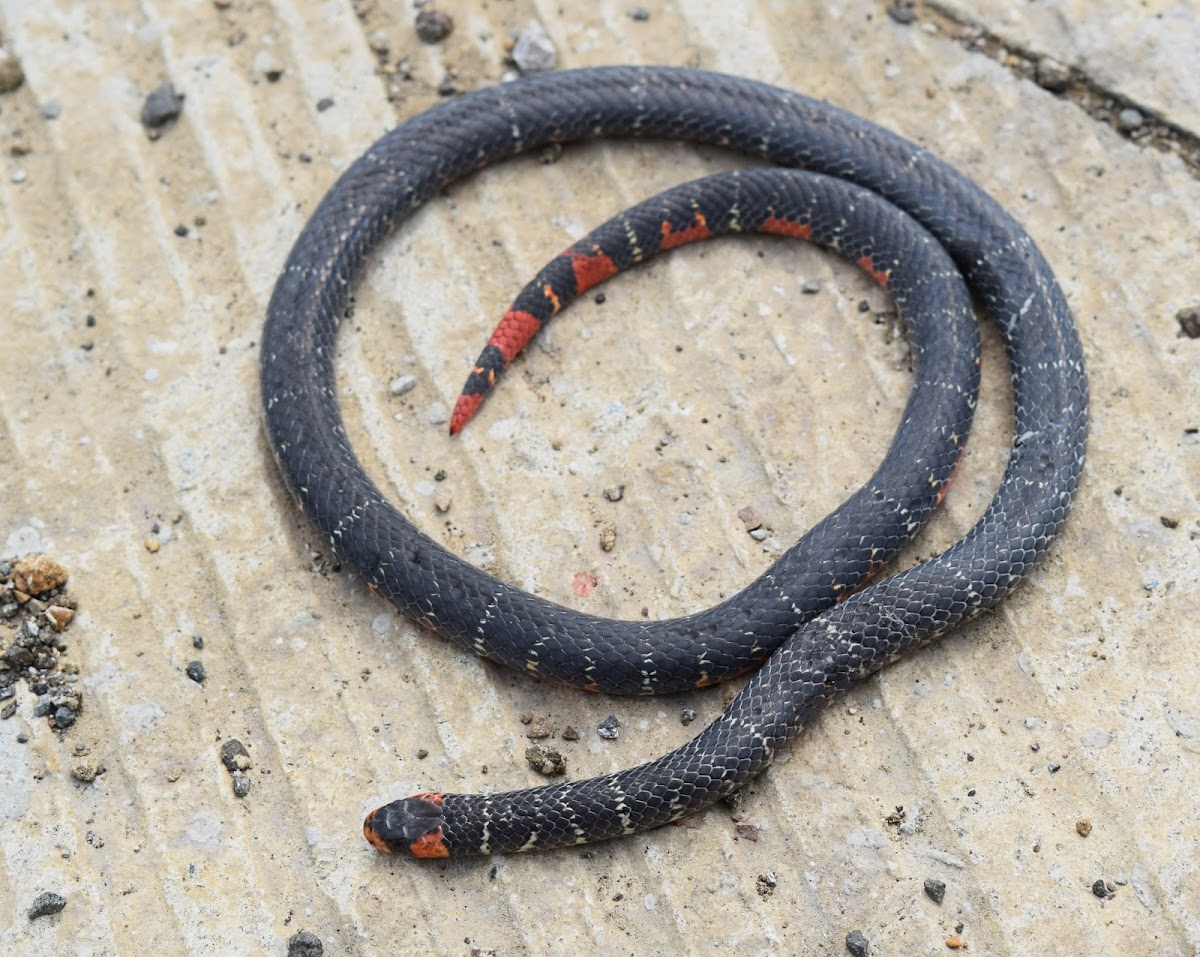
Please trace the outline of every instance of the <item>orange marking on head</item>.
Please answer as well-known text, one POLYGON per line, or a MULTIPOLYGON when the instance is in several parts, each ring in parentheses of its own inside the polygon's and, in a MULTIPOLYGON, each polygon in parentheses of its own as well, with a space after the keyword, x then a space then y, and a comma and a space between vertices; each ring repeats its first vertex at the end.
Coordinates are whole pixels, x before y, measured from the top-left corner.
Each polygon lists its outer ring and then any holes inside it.
POLYGON ((556 314, 561 310, 561 302, 557 294, 551 285, 545 284, 543 287, 543 293, 552 304, 553 313, 556 314))
POLYGON ((619 270, 614 261, 598 247, 594 247, 592 253, 577 253, 572 255, 571 263, 575 277, 577 294, 581 294, 601 282, 615 275, 619 270))
POLYGON ((443 806, 446 794, 438 792, 420 792, 410 796, 410 799, 418 799, 427 801, 433 804, 439 808, 443 806))
POLYGON ((695 683, 695 687, 700 688, 704 688, 709 687, 716 683, 714 681, 707 673, 701 676, 695 683))
POLYGON ((450 851, 444 841, 442 827, 439 826, 413 842, 408 848, 415 857, 425 859, 446 858, 450 857, 450 851))
POLYGON ((812 237, 812 230, 810 225, 776 217, 773 213, 759 227, 759 231, 811 241, 812 237))
POLYGON ((874 279, 880 287, 886 289, 890 278, 890 269, 886 270, 878 270, 875 268, 871 257, 864 255, 858 259, 858 265, 874 279))
POLYGON ((663 221, 662 230, 661 250, 669 250, 685 244, 708 238, 712 235, 707 226, 706 219, 702 213, 696 212, 693 225, 679 230, 674 229, 669 221, 663 221))
POLYGON ((581 686, 581 690, 594 693, 599 691, 599 685, 593 681, 589 683, 581 686))
POLYGON ((363 828, 363 833, 366 840, 379 851, 385 853, 389 853, 393 850, 374 829, 373 825, 373 821, 376 811, 371 811, 364 821, 363 828))
POLYGON ((530 340, 539 329, 541 324, 538 319, 526 311, 509 309, 504 315, 489 339, 488 344, 496 347, 501 352, 506 366, 515 356, 530 340))

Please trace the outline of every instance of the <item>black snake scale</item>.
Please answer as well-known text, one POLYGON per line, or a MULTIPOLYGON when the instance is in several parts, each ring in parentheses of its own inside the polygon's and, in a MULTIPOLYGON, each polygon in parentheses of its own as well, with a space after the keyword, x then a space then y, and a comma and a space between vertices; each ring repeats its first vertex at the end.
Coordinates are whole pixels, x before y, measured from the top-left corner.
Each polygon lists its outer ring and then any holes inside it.
MULTIPOLYGON (((309 516, 378 590, 403 610, 487 655, 528 670, 532 651, 538 673, 627 692, 668 689, 715 680, 744 666, 746 631, 762 651, 783 642, 720 718, 691 742, 659 760, 607 777, 489 796, 427 794, 391 803, 368 816, 364 831, 377 846, 430 856, 553 847, 604 839, 666 823, 729 794, 770 762, 774 753, 843 688, 1000 601, 1036 563, 1061 529, 1078 485, 1087 441, 1087 389, 1081 346, 1063 295, 1034 243, 1000 207, 966 179, 920 148, 834 107, 752 81, 690 69, 613 67, 544 75, 462 96, 417 117, 379 140, 331 189, 298 239, 272 296, 262 343, 261 385, 270 439, 280 467, 309 516), (806 168, 848 180, 888 200, 918 221, 945 248, 1001 330, 1013 371, 1015 437, 1005 476, 987 512, 963 538, 940 556, 860 591, 837 604, 816 599, 817 616, 799 630, 778 564, 713 620, 652 639, 629 623, 602 622, 549 605, 473 570, 418 532, 373 486, 349 447, 338 410, 331 363, 337 324, 366 253, 442 186, 491 161, 544 145, 600 136, 674 138, 727 147, 782 166, 806 168), (658 640, 697 639, 684 661, 658 640), (696 669, 696 648, 728 648, 696 669), (632 667, 622 667, 621 648, 633 649, 632 667)), ((859 557, 841 569, 859 583, 874 569, 859 557)))

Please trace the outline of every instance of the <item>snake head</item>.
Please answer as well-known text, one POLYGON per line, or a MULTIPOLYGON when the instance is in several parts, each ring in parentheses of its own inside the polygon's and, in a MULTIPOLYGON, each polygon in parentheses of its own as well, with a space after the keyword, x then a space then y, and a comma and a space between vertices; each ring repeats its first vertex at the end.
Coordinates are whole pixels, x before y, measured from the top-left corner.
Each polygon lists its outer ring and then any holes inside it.
POLYGON ((419 858, 443 858, 451 856, 443 835, 443 793, 423 792, 391 803, 369 812, 364 822, 363 829, 366 840, 379 850, 385 852, 407 851, 419 858))

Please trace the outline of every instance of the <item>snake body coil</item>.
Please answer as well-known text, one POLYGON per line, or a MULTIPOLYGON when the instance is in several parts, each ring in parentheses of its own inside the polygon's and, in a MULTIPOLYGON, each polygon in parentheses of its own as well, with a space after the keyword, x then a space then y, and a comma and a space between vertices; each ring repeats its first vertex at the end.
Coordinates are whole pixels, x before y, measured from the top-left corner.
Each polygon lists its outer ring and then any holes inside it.
POLYGON ((371 812, 363 829, 375 846, 429 857, 553 847, 608 838, 667 823, 727 795, 768 764, 775 752, 841 689, 999 602, 1037 562, 1062 527, 1079 482, 1087 439, 1087 388, 1080 342, 1061 291, 1033 242, 996 203, 948 166, 909 142, 829 105, 749 80, 691 70, 613 67, 544 75, 468 94, 420 115, 379 140, 330 190, 297 240, 272 296, 262 343, 261 385, 269 437, 284 476, 313 521, 380 592, 405 612, 490 658, 594 689, 642 694, 707 684, 770 657, 721 717, 689 744, 649 764, 605 777, 496 795, 421 794, 371 812), (895 441, 938 450, 893 491, 881 491, 897 447, 869 484, 740 594, 706 613, 670 622, 611 622, 561 609, 475 570, 420 533, 375 487, 348 446, 333 386, 333 341, 354 280, 369 249, 444 185, 489 162, 553 142, 631 136, 683 139, 737 150, 781 166, 817 171, 857 185, 908 213, 943 247, 1001 330, 1012 369, 1016 436, 1004 478, 987 512, 958 543, 931 560, 850 595, 907 540, 938 502, 958 457, 957 443, 922 445, 949 432, 940 426, 905 438, 905 428, 943 413, 919 381, 895 441))

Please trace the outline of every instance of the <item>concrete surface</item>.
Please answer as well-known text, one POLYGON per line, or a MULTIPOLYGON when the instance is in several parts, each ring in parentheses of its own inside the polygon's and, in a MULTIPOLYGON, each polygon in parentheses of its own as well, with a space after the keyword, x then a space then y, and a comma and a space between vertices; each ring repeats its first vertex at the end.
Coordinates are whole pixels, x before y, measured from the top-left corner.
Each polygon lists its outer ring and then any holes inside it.
MULTIPOLYGON (((634 4, 462 2, 447 42, 420 44, 406 3, 298 0, 0 0, 0 35, 24 65, 26 84, 0 101, 0 554, 46 550, 69 567, 80 611, 67 636, 86 696, 79 722, 62 736, 33 715, 34 694, 18 684, 16 715, 0 723, 0 952, 7 954, 282 954, 300 929, 320 937, 326 954, 840 954, 856 928, 876 955, 939 954, 956 933, 975 954, 1187 955, 1200 953, 1200 682, 1194 660, 1200 610, 1200 341, 1178 336, 1177 310, 1200 303, 1200 181, 1179 156, 1138 144, 960 41, 941 7, 902 27, 877 3, 647 3, 648 21, 630 18, 634 4), (748 790, 738 813, 766 821, 757 843, 738 838, 726 807, 648 835, 587 850, 432 866, 377 856, 358 833, 366 808, 417 789, 511 788, 539 780, 524 762, 526 710, 549 724, 576 777, 626 766, 686 740, 680 709, 717 715, 725 691, 668 700, 605 700, 540 685, 469 658, 398 618, 330 559, 282 492, 259 426, 255 344, 274 277, 301 225, 338 172, 382 131, 432 103, 449 68, 459 90, 500 80, 508 32, 536 16, 557 44, 560 67, 628 61, 689 64, 736 72, 826 97, 935 149, 989 190, 1026 225, 1054 266, 1078 317, 1091 369, 1094 429, 1083 493, 1065 535, 1030 583, 994 614, 854 690, 748 790), (152 142, 137 122, 144 96, 168 80, 187 96, 181 120, 152 142), (249 749, 251 793, 235 798, 218 750, 231 737, 249 749), (63 912, 31 922, 25 912, 43 890, 66 896, 63 912), (86 786, 67 773, 82 754, 105 770, 86 786), (622 721, 615 743, 594 733, 609 712, 622 721), (926 877, 947 883, 940 907, 921 892, 926 877), (190 660, 205 663, 203 686, 184 674, 190 660)), ((371 469, 424 526, 473 561, 556 600, 614 616, 683 614, 741 586, 867 475, 886 447, 908 388, 905 358, 879 293, 847 266, 783 241, 726 241, 688 249, 609 285, 606 303, 581 302, 539 341, 466 434, 452 443, 432 406, 450 404, 491 323, 538 264, 601 218, 653 190, 737 160, 675 144, 570 148, 555 165, 518 161, 457 186, 382 250, 342 334, 339 372, 355 445, 371 469), (749 538, 736 513, 754 506, 774 532, 764 545, 749 538), (396 399, 387 383, 408 371, 418 386, 396 399), (615 551, 597 545, 605 524, 617 523, 615 551), (601 492, 621 482, 626 496, 614 505, 601 492)), ((1104 67, 1096 83, 1196 129, 1193 64, 1165 67, 1200 16, 1194 3, 1121 5, 1124 27, 1107 31, 1089 3, 981 5, 989 32, 1086 70, 1104 67)), ((904 558, 910 563, 953 541, 987 503, 1010 443, 1004 355, 988 334, 984 394, 967 461, 942 513, 904 558)))

